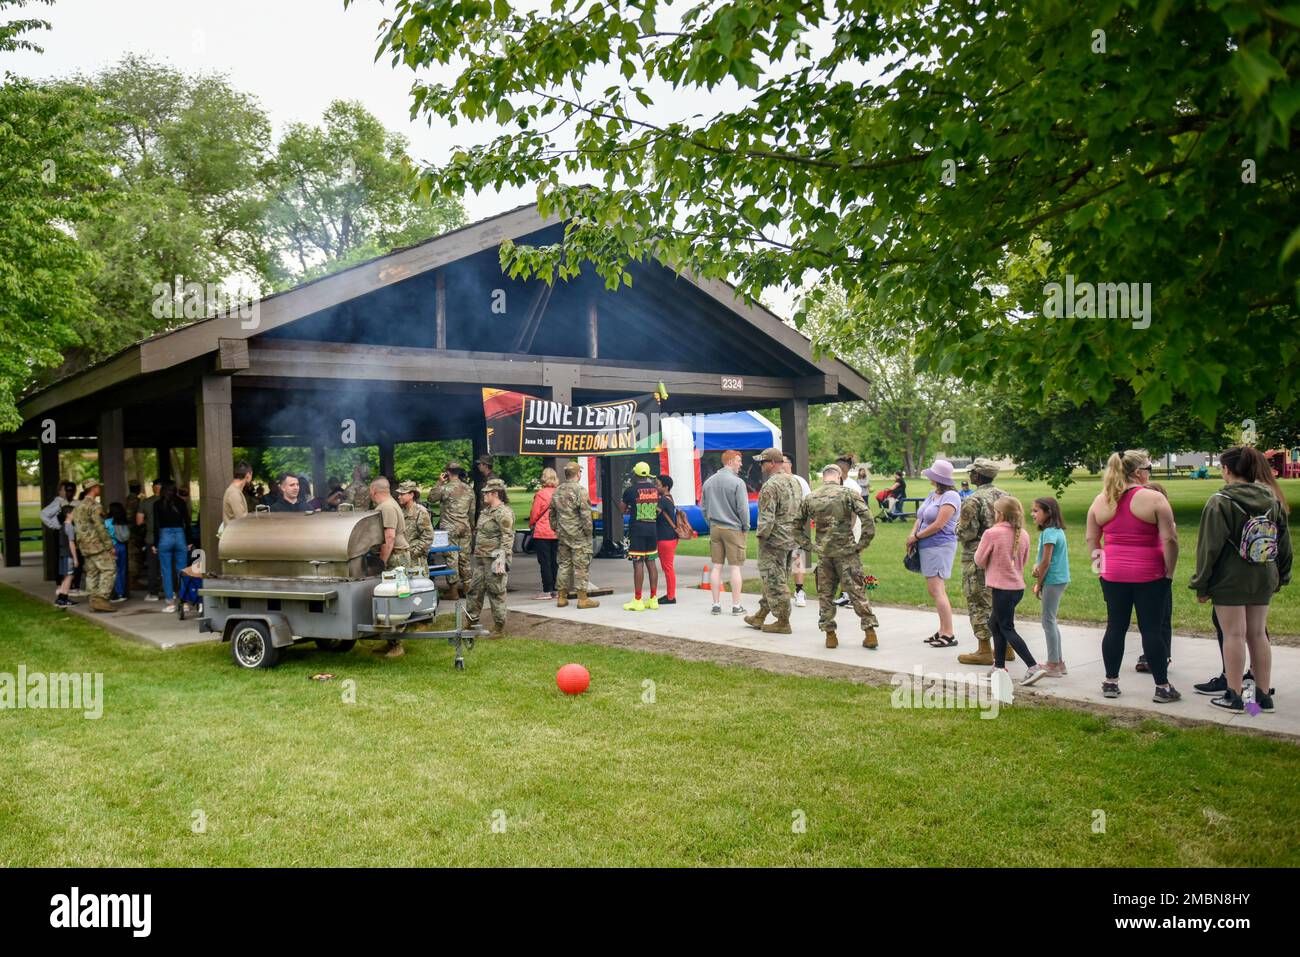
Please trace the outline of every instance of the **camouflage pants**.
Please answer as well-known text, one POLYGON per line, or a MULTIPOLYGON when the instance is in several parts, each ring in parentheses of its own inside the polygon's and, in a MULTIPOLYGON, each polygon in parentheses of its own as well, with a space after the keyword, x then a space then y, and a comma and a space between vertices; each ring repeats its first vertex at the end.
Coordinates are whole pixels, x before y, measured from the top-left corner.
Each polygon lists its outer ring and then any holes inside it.
POLYGON ((481 558, 474 561, 474 568, 469 587, 466 609, 469 616, 477 622, 481 613, 485 597, 489 602, 495 624, 500 627, 504 627, 507 612, 505 603, 507 587, 507 574, 496 574, 491 571, 492 558, 481 558))
POLYGON ((788 582, 791 568, 791 549, 783 547, 773 548, 760 543, 758 551, 757 565, 762 586, 762 596, 759 606, 758 615, 763 616, 770 612, 778 619, 788 620, 790 613, 790 591, 788 582))
POLYGON ((991 590, 985 585, 984 571, 972 562, 962 561, 962 587, 972 628, 977 639, 984 641, 991 641, 991 631, 989 623, 991 611, 991 590))
POLYGON ((113 549, 109 549, 93 554, 81 554, 84 570, 83 586, 88 595, 108 599, 113 592, 116 574, 116 563, 113 549))
POLYGON ((590 590, 589 573, 592 556, 591 538, 587 538, 571 545, 561 540, 558 546, 557 594, 567 597, 570 591, 585 591, 590 590))
POLYGON ((467 588, 472 578, 472 532, 469 528, 459 529, 452 528, 447 530, 449 534, 449 543, 458 547, 459 551, 446 554, 446 561, 453 574, 448 580, 449 585, 460 584, 467 588))
POLYGON ((878 621, 866 595, 864 574, 859 553, 855 552, 847 556, 835 557, 821 556, 816 569, 816 582, 819 601, 819 629, 826 631, 834 629, 837 607, 834 602, 837 588, 842 588, 859 618, 863 629, 877 628, 878 621))
POLYGON ((412 568, 410 557, 408 550, 394 548, 389 557, 385 565, 385 570, 392 570, 400 567, 404 567, 410 572, 412 568))

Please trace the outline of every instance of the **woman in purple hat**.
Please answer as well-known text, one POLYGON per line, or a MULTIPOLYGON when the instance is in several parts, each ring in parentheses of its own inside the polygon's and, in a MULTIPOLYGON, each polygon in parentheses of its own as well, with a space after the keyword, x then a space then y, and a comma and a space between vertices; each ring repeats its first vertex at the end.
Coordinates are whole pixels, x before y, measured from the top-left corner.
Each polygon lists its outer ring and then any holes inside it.
POLYGON ((927 590, 935 605, 939 618, 939 630, 925 641, 936 648, 949 647, 958 644, 954 634, 952 608, 946 592, 946 580, 950 577, 957 548, 956 527, 962 500, 954 488, 952 463, 943 459, 936 459, 931 467, 921 472, 931 482, 933 490, 918 509, 916 521, 907 541, 907 550, 918 549, 921 565, 920 572, 925 577, 927 590))

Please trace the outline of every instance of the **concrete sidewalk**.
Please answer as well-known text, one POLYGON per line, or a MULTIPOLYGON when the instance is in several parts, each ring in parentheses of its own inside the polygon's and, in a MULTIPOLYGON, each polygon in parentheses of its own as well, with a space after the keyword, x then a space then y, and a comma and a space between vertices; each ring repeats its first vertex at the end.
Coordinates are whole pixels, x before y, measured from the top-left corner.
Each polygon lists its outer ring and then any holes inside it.
MULTIPOLYGON (((910 675, 919 667, 924 674, 985 674, 989 669, 959 665, 956 654, 976 647, 967 616, 955 614, 958 647, 934 650, 921 641, 935 630, 936 618, 932 611, 878 607, 880 648, 873 651, 863 648, 857 619, 850 609, 839 609, 840 648, 829 651, 817 626, 816 596, 810 593, 808 607, 792 609, 792 636, 763 635, 729 614, 729 596, 723 592, 724 615, 712 617, 710 593, 698 587, 705 559, 685 556, 678 558, 678 604, 640 613, 623 611, 622 604, 631 598, 631 570, 625 561, 604 560, 592 562, 593 583, 614 587, 615 594, 601 598, 600 608, 577 612, 573 606, 558 610, 552 602, 531 600, 540 587, 538 564, 532 556, 516 555, 511 572, 507 607, 539 616, 687 640, 826 661, 888 673, 910 675)), ((1152 702, 1151 676, 1132 670, 1141 650, 1139 634, 1129 632, 1119 699, 1104 699, 1100 690, 1103 673, 1100 651, 1102 628, 1062 624, 1063 650, 1070 675, 1063 678, 1045 678, 1029 689, 1016 686, 1015 695, 1055 697, 1105 709, 1120 708, 1300 737, 1300 706, 1288 693, 1300 686, 1300 648, 1273 646, 1273 685, 1280 690, 1273 715, 1233 715, 1211 706, 1208 697, 1195 694, 1191 686, 1220 672, 1218 646, 1213 640, 1175 635, 1170 679, 1185 697, 1171 706, 1152 702)), ((196 622, 160 612, 164 603, 144 602, 140 596, 118 606, 118 613, 93 614, 85 601, 67 610, 126 638, 165 649, 217 640, 213 635, 198 632, 196 622)), ((42 580, 37 556, 30 556, 20 568, 0 568, 0 581, 45 602, 52 599, 53 585, 42 580)), ((1017 627, 1037 657, 1046 649, 1041 629, 1033 620, 1017 619, 1017 627)), ((750 611, 757 607, 758 595, 745 593, 742 600, 750 611)), ((1009 669, 1015 680, 1023 674, 1023 664, 1012 662, 1009 669)), ((753 561, 746 563, 747 580, 756 573, 753 561)))
MULTIPOLYGON (((601 607, 581 612, 511 595, 507 606, 521 612, 688 640, 833 662, 910 676, 918 668, 924 673, 985 675, 989 669, 958 664, 957 655, 977 647, 966 615, 954 614, 958 647, 935 650, 922 641, 936 630, 937 618, 932 611, 877 607, 879 649, 865 650, 857 617, 848 607, 838 610, 840 648, 825 649, 824 635, 817 627, 818 610, 814 592, 805 608, 792 608, 792 636, 763 634, 731 615, 729 595, 723 592, 723 616, 712 616, 710 593, 698 588, 698 569, 692 582, 679 574, 678 604, 644 612, 623 611, 622 605, 630 599, 630 570, 623 568, 621 576, 607 575, 597 563, 601 583, 615 585, 615 594, 601 599, 601 607)), ((1153 703, 1151 675, 1134 672, 1142 646, 1136 629, 1129 633, 1120 680, 1121 698, 1108 700, 1102 696, 1101 627, 1061 625, 1063 652, 1069 674, 1061 678, 1045 677, 1030 688, 1015 687, 1015 696, 1046 696, 1087 703, 1100 711, 1114 707, 1300 737, 1300 705, 1294 695, 1300 684, 1300 648, 1273 647, 1273 686, 1279 690, 1274 714, 1234 715, 1211 706, 1209 697, 1194 693, 1193 684, 1207 680, 1222 670, 1216 641, 1174 634, 1170 681, 1184 696, 1174 704, 1153 703)), ((1018 619, 1016 626, 1036 657, 1041 660, 1046 647, 1041 627, 1035 621, 1018 619)), ((758 594, 744 594, 742 603, 751 612, 758 607, 758 594)), ((1016 682, 1024 675, 1024 665, 1011 662, 1008 671, 1016 682)))

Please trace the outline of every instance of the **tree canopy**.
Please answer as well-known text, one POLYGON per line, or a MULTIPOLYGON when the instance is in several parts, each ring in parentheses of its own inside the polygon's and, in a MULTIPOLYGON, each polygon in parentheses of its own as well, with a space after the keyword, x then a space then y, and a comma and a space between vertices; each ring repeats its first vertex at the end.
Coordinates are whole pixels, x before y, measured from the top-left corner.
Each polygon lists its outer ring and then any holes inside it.
POLYGON ((832 4, 707 0, 683 7, 650 0, 609 0, 520 11, 505 1, 397 0, 380 33, 380 54, 416 70, 453 64, 451 80, 414 82, 412 115, 504 124, 509 130, 424 172, 429 188, 446 193, 536 183, 542 210, 571 217, 563 243, 543 248, 503 247, 503 264, 514 273, 567 277, 590 262, 612 286, 631 281, 625 264, 649 255, 704 275, 730 278, 752 296, 816 270, 865 306, 848 313, 842 336, 864 336, 861 317, 869 312, 875 334, 913 345, 924 368, 978 382, 1011 367, 1036 398, 1103 403, 1120 386, 1131 390, 1145 418, 1177 406, 1211 427, 1229 410, 1295 402, 1300 381, 1300 205, 1297 201, 1300 87, 1300 7, 1249 0, 1024 0, 845 0, 832 4), (1060 310, 1051 304, 1052 283, 1095 290, 1060 310), (718 92, 741 100, 707 113, 718 92))

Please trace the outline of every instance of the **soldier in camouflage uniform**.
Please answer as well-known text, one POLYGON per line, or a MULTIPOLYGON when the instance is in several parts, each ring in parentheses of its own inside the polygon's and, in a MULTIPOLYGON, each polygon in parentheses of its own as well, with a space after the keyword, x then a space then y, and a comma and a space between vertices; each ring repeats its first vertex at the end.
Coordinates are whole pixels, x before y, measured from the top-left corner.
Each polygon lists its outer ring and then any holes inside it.
POLYGON ((583 609, 599 607, 599 602, 589 597, 589 572, 592 555, 593 521, 590 501, 586 490, 580 482, 581 467, 576 461, 565 465, 565 480, 552 495, 549 512, 551 528, 556 531, 558 542, 557 607, 567 607, 569 590, 577 591, 577 608, 583 609))
POLYGON ((783 472, 784 455, 779 449, 769 448, 754 458, 761 463, 764 479, 758 502, 758 568, 762 585, 762 597, 756 614, 743 618, 746 624, 768 633, 791 634, 789 581, 792 552, 798 545, 797 535, 802 489, 792 475, 783 472), (776 621, 765 624, 765 619, 770 612, 776 621))
POLYGON ((860 619, 864 634, 863 647, 876 648, 878 644, 876 632, 878 621, 867 599, 860 554, 873 540, 875 528, 870 509, 861 496, 842 485, 843 474, 838 464, 833 463, 822 468, 822 486, 801 499, 797 534, 800 547, 807 551, 813 549, 808 523, 815 523, 817 556, 816 579, 819 602, 819 628, 826 633, 826 648, 838 647, 835 620, 837 608, 834 600, 837 587, 842 588, 860 619), (854 533, 855 518, 861 522, 860 536, 855 542, 854 533))
POLYGON ((355 511, 369 510, 373 508, 372 500, 369 489, 370 473, 369 465, 360 462, 354 467, 353 480, 349 485, 345 495, 344 501, 349 502, 355 511))
POLYGON ((418 484, 413 481, 404 481, 398 487, 398 500, 403 512, 410 564, 408 568, 418 575, 428 575, 428 553, 434 538, 432 520, 428 511, 418 500, 420 494, 418 484))
POLYGON ((101 487, 98 480, 86 479, 82 486, 84 495, 72 514, 77 546, 84 565, 84 588, 90 596, 89 605, 92 611, 104 613, 115 612, 117 607, 109 601, 115 582, 116 570, 114 539, 107 530, 99 498, 101 487))
POLYGON ((131 481, 128 486, 129 490, 124 504, 128 520, 129 541, 127 546, 128 566, 128 587, 141 587, 145 584, 141 580, 141 548, 143 544, 145 530, 143 526, 135 524, 135 517, 139 508, 141 487, 139 481, 131 481))
MULTIPOLYGON (((970 480, 977 488, 963 500, 956 532, 961 548, 962 585, 971 625, 978 643, 978 648, 975 652, 959 655, 959 663, 974 665, 992 665, 994 661, 989 622, 991 611, 991 590, 985 585, 984 571, 975 564, 974 557, 982 535, 996 523, 997 519, 993 503, 1005 493, 992 484, 998 473, 998 465, 987 458, 977 458, 969 468, 970 480)), ((1008 647, 1007 660, 1012 660, 1013 654, 1008 647)))
POLYGON ((473 533, 474 494, 471 488, 465 481, 465 472, 458 462, 451 461, 440 477, 439 483, 430 491, 428 499, 430 506, 438 502, 440 509, 438 528, 448 533, 449 543, 456 546, 459 550, 450 554, 448 560, 453 572, 446 597, 450 600, 456 600, 466 594, 471 577, 471 549, 473 533))
POLYGON ((485 596, 490 604, 494 621, 490 636, 497 637, 503 633, 507 612, 505 603, 508 571, 514 544, 514 516, 506 501, 506 486, 500 478, 485 481, 483 492, 483 502, 479 510, 473 545, 474 569, 465 612, 471 623, 477 627, 485 596))

